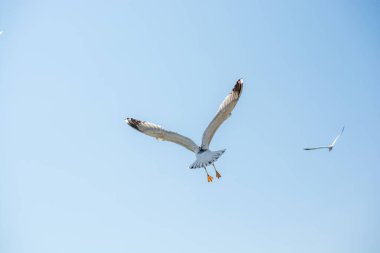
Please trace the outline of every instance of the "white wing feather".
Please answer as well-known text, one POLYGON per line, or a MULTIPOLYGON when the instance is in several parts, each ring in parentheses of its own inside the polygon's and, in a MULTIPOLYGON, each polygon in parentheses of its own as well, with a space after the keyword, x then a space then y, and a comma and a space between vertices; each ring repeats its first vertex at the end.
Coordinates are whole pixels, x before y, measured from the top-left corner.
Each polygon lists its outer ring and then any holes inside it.
POLYGON ((206 129, 203 134, 201 147, 204 149, 208 149, 211 141, 215 133, 222 123, 229 117, 231 113, 238 101, 240 97, 242 91, 243 85, 243 80, 239 79, 236 83, 233 89, 230 93, 224 100, 220 106, 215 116, 206 129))
POLYGON ((332 144, 329 145, 331 146, 335 146, 335 144, 342 134, 344 130, 344 127, 343 127, 340 133, 335 139, 332 144))
POLYGON ((193 152, 197 152, 199 148, 190 138, 184 136, 174 132, 168 131, 164 129, 160 126, 149 122, 137 120, 132 118, 128 118, 124 120, 130 125, 130 126, 143 133, 150 136, 154 137, 159 140, 161 140, 173 142, 182 146, 193 152))

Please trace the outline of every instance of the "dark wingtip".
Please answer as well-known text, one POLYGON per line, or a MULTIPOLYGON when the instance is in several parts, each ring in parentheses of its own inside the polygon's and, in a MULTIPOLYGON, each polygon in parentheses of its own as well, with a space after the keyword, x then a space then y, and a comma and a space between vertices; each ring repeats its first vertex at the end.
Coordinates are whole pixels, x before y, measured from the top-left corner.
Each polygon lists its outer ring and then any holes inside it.
POLYGON ((137 130, 140 131, 138 127, 142 122, 142 121, 131 118, 126 118, 126 122, 132 127, 137 130))
POLYGON ((233 92, 237 92, 239 94, 241 93, 243 85, 243 79, 238 79, 233 89, 233 92))

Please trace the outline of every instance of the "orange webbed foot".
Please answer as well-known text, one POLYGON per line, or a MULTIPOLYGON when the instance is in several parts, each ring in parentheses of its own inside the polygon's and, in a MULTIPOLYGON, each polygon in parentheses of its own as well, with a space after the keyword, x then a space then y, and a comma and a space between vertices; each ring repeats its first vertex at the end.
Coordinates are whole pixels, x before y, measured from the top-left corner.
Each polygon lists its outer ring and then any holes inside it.
POLYGON ((212 165, 214 168, 216 175, 216 176, 218 179, 222 177, 221 176, 219 172, 217 170, 213 162, 212 165))
POLYGON ((213 177, 209 175, 207 176, 208 178, 208 182, 212 182, 213 178, 213 177))

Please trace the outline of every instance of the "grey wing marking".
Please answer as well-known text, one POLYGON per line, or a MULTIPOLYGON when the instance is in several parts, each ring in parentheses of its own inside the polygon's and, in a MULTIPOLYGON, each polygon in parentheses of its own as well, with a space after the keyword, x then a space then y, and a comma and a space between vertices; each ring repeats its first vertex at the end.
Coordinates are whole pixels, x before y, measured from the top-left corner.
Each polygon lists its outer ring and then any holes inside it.
POLYGON ((126 118, 125 120, 130 126, 143 133, 150 136, 154 137, 159 140, 161 140, 173 142, 182 146, 193 152, 197 152, 199 148, 190 138, 184 136, 174 132, 168 131, 164 129, 160 126, 152 123, 131 118, 126 118))
POLYGON ((233 89, 230 93, 224 100, 220 106, 216 114, 204 132, 202 138, 202 143, 201 147, 206 149, 209 148, 209 145, 215 133, 222 123, 230 116, 232 111, 236 105, 239 99, 242 92, 243 84, 243 80, 239 79, 236 83, 233 89))
POLYGON ((330 148, 326 146, 322 146, 324 147, 320 147, 308 148, 304 148, 304 150, 316 150, 317 149, 330 148))

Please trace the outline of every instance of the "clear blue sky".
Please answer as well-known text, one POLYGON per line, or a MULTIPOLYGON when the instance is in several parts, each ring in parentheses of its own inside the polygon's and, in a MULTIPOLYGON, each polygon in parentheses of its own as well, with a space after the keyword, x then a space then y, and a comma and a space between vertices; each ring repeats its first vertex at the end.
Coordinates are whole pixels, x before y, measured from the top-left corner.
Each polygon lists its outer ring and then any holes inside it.
POLYGON ((164 252, 200 252, 321 253, 380 252, 380 29, 380 5, 378 1, 102 1, 47 0, 21 1, 1 0, 0 6, 0 74, 0 253, 164 252), (195 159, 192 153, 172 143, 158 142, 133 130, 122 120, 128 116, 153 122, 188 136, 199 143, 204 129, 238 78, 244 78, 245 84, 243 94, 232 116, 215 135, 210 149, 228 149, 216 164, 223 177, 213 183, 208 183, 204 171, 187 169, 195 159), (347 128, 333 151, 305 152, 302 147, 328 144, 338 133, 344 124, 347 128))

